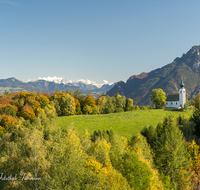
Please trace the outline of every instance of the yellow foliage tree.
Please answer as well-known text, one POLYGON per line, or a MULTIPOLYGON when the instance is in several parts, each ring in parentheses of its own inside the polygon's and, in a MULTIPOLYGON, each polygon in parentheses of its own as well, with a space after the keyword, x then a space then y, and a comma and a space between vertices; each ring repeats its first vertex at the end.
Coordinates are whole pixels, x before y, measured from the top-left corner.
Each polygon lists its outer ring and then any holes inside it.
POLYGON ((86 166, 88 170, 93 172, 97 175, 98 181, 96 185, 96 187, 100 189, 115 190, 119 190, 119 189, 123 190, 127 190, 131 189, 127 181, 122 175, 122 174, 118 172, 113 168, 111 164, 109 164, 103 167, 103 164, 99 162, 93 157, 88 157, 87 161, 86 162, 86 166))

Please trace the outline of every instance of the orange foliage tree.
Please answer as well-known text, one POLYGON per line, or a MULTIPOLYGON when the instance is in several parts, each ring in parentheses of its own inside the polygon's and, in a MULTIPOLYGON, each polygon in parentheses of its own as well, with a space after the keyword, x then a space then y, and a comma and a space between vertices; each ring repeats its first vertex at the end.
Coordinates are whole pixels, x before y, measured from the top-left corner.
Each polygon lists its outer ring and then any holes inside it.
POLYGON ((29 105, 33 108, 35 115, 38 115, 41 109, 40 110, 41 106, 41 105, 38 101, 34 100, 36 101, 32 101, 29 105))
POLYGON ((95 107, 96 106, 96 102, 94 97, 90 94, 88 95, 87 96, 84 101, 84 106, 89 105, 87 106, 95 107))
POLYGON ((32 107, 28 105, 27 105, 23 106, 23 107, 20 114, 24 119, 28 120, 32 120, 35 116, 35 115, 34 111, 32 107))
POLYGON ((4 114, 0 117, 2 117, 1 120, 0 124, 4 129, 5 127, 6 132, 9 128, 10 127, 12 127, 10 126, 15 125, 15 121, 13 117, 9 115, 4 115, 4 114))

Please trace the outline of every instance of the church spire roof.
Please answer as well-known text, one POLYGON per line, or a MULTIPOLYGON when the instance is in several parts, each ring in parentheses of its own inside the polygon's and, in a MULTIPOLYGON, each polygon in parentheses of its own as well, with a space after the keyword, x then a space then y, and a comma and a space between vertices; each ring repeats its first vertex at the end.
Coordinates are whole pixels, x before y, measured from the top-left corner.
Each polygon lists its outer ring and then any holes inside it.
POLYGON ((183 79, 182 77, 180 87, 183 88, 184 88, 185 84, 183 83, 183 79))

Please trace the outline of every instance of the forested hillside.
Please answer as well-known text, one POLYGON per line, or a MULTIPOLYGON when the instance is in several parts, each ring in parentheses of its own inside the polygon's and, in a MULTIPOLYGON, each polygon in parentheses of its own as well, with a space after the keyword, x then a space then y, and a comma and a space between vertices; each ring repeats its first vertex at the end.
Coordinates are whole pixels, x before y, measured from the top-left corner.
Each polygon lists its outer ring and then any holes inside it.
POLYGON ((116 102, 112 106, 113 112, 117 112, 133 110, 132 100, 118 94, 112 99, 108 96, 103 95, 96 100, 89 94, 84 96, 77 92, 72 95, 65 92, 56 92, 50 96, 48 93, 44 93, 26 92, 22 92, 12 93, 6 92, 0 98, 0 189, 11 189, 15 190, 28 189, 71 189, 75 190, 84 189, 105 189, 116 190, 120 189, 149 190, 175 189, 179 190, 186 189, 199 189, 199 181, 198 177, 200 170, 199 160, 200 160, 199 144, 200 132, 199 126, 200 106, 200 94, 194 99, 194 111, 191 118, 184 118, 180 116, 177 120, 173 120, 171 116, 166 118, 155 127, 149 126, 143 129, 140 135, 132 134, 132 138, 128 139, 122 136, 117 136, 114 129, 95 132, 90 134, 86 131, 80 135, 73 126, 63 129, 59 129, 57 122, 57 115, 72 115, 86 110, 85 114, 90 114, 87 110, 93 109, 91 114, 100 114, 96 110, 108 110, 105 105, 110 101, 116 102), (83 103, 78 102, 82 97, 83 103))

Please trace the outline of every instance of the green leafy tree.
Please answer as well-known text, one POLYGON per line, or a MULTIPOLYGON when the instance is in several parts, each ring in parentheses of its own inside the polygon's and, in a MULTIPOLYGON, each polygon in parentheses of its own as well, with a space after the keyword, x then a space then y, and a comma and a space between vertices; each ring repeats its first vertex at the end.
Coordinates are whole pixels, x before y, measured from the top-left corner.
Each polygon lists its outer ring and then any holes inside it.
POLYGON ((62 133, 60 130, 56 132, 53 139, 51 144, 49 144, 49 150, 48 154, 52 156, 49 157, 52 164, 51 165, 50 171, 51 183, 51 189, 80 189, 80 186, 84 179, 84 163, 85 161, 83 153, 80 146, 80 140, 77 135, 74 129, 68 129, 66 135, 66 133, 62 133))
POLYGON ((115 100, 116 106, 115 112, 123 112, 126 106, 126 97, 125 96, 121 96, 118 92, 115 96, 116 102, 115 100))
POLYGON ((1 158, 4 157, 0 162, 0 170, 3 171, 4 175, 8 176, 12 174, 12 178, 16 175, 19 180, 1 181, 4 182, 0 184, 1 189, 9 190, 28 189, 46 189, 48 180, 49 179, 48 170, 50 166, 50 162, 46 158, 46 148, 43 137, 41 132, 35 129, 35 130, 28 131, 22 139, 22 140, 14 143, 13 140, 11 143, 12 135, 7 133, 4 138, 0 140, 0 144, 2 148, 1 151, 1 158), (32 179, 36 178, 39 180, 24 180, 28 178, 32 178, 32 179))
POLYGON ((166 100, 166 96, 165 91, 164 93, 162 89, 153 89, 150 95, 151 101, 155 104, 156 108, 163 108, 161 107, 165 106, 166 100))
POLYGON ((77 89, 74 93, 74 98, 79 99, 80 95, 81 97, 82 91, 81 93, 80 89, 77 89))
POLYGON ((133 100, 131 98, 127 98, 126 101, 126 111, 132 111, 134 108, 133 104, 133 100))
POLYGON ((126 178, 130 186, 136 190, 146 189, 150 189, 150 180, 153 174, 152 173, 149 168, 147 164, 140 161, 138 156, 135 152, 131 152, 127 151, 122 157, 121 170, 122 175, 126 178))
POLYGON ((87 115, 92 113, 92 107, 88 105, 85 105, 83 109, 83 113, 87 115))
POLYGON ((110 161, 109 155, 109 151, 111 147, 110 143, 107 143, 105 139, 102 139, 98 138, 90 148, 89 152, 88 150, 89 155, 94 157, 96 160, 102 164, 103 164, 103 166, 107 165, 110 161))
POLYGON ((103 113, 105 114, 112 113, 115 111, 116 107, 116 102, 115 97, 111 97, 107 96, 107 100, 105 104, 103 113))
POLYGON ((184 109, 187 110, 188 110, 189 106, 189 102, 187 98, 186 100, 186 104, 185 102, 184 109))
POLYGON ((54 103, 57 113, 59 116, 63 116, 74 115, 76 110, 76 106, 74 97, 71 96, 71 95, 64 92, 61 93, 57 92, 55 93, 51 96, 50 100, 54 101, 54 103))
POLYGON ((82 113, 81 110, 81 106, 79 101, 77 100, 79 99, 74 98, 75 102, 76 109, 75 113, 76 111, 76 115, 78 115, 82 113))
POLYGON ((16 107, 12 105, 8 104, 7 106, 2 109, 3 114, 7 115, 11 115, 11 116, 15 117, 17 112, 17 107, 16 107))
POLYGON ((118 136, 114 135, 113 138, 112 138, 110 143, 111 143, 110 155, 110 159, 114 168, 117 169, 121 170, 120 169, 122 160, 122 157, 125 151, 126 146, 122 140, 122 138, 121 140, 118 136))
POLYGON ((92 109, 92 114, 99 114, 99 107, 98 107, 95 105, 92 109))
POLYGON ((99 97, 97 101, 97 106, 98 104, 100 114, 104 113, 105 105, 107 101, 107 96, 102 95, 102 96, 99 97))

